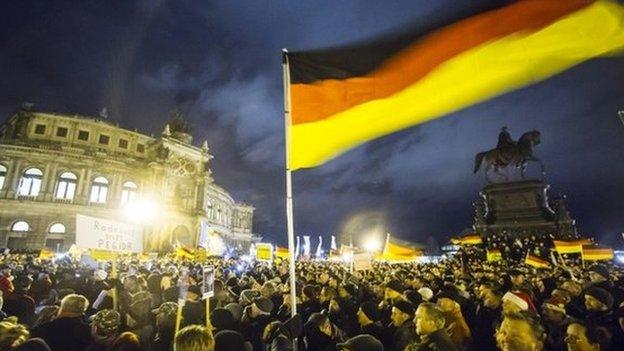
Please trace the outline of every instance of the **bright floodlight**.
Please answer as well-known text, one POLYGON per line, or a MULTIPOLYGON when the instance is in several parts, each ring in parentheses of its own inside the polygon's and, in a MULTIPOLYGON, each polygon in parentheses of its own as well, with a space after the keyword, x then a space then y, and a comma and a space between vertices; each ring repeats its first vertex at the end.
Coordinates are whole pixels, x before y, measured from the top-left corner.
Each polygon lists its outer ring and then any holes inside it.
POLYGON ((364 248, 369 252, 375 252, 380 250, 381 246, 381 244, 377 238, 373 237, 369 238, 364 242, 364 248))
POLYGON ((143 222, 151 222, 157 217, 158 213, 158 207, 157 202, 146 199, 138 199, 131 202, 123 209, 127 218, 134 221, 143 222))

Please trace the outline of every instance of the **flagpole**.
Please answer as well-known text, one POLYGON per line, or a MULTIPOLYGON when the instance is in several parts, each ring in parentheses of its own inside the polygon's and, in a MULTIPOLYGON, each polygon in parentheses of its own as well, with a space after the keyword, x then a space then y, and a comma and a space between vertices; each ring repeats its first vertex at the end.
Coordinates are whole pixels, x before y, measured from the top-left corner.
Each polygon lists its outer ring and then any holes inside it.
POLYGON ((282 67, 283 71, 284 97, 285 146, 286 174, 286 210, 288 238, 289 256, 289 265, 291 316, 293 316, 297 313, 296 294, 295 259, 293 210, 292 189, 292 179, 289 158, 291 138, 290 131, 290 127, 292 123, 291 116, 290 72, 289 65, 288 53, 287 49, 282 49, 283 57, 282 67))

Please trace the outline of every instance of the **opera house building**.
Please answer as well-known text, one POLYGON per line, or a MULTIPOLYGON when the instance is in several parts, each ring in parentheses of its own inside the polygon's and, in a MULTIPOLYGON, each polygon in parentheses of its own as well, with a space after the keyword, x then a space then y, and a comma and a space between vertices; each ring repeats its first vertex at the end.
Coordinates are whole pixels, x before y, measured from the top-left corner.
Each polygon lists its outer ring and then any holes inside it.
POLYGON ((161 136, 154 137, 121 128, 105 119, 21 110, 7 120, 0 128, 0 246, 15 249, 37 249, 45 246, 54 250, 66 249, 75 242, 76 216, 81 215, 136 224, 142 228, 144 251, 167 251, 178 242, 193 248, 208 236, 220 246, 247 250, 250 244, 260 238, 253 235, 252 226, 254 208, 249 205, 235 202, 228 192, 214 183, 209 166, 211 158, 207 142, 200 147, 193 145, 188 125, 178 113, 163 129, 161 136))

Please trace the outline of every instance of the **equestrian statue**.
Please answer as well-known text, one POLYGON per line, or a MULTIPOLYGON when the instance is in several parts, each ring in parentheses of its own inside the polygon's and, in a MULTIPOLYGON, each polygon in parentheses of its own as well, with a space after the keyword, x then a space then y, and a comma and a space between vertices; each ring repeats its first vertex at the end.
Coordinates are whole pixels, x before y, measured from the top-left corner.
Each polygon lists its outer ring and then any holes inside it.
POLYGON ((540 143, 540 132, 536 130, 529 131, 525 133, 519 138, 517 142, 513 140, 505 125, 499 134, 498 141, 496 148, 486 151, 478 153, 475 158, 474 174, 482 168, 482 164, 485 164, 485 177, 488 182, 492 182, 489 176, 492 172, 508 180, 508 175, 500 171, 512 166, 521 169, 521 178, 525 179, 526 166, 530 162, 540 163, 542 175, 544 175, 544 166, 541 160, 533 155, 533 147, 540 143))

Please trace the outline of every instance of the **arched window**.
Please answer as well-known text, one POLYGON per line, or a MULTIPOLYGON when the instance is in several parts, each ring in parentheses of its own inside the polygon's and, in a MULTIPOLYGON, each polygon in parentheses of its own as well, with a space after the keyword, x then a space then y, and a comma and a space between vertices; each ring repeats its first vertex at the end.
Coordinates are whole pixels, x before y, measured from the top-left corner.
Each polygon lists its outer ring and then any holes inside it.
POLYGON ((122 188, 121 201, 121 205, 123 206, 128 204, 134 201, 136 196, 137 190, 137 185, 130 181, 128 181, 123 184, 122 188))
POLYGON ((106 203, 108 190, 108 186, 109 182, 106 178, 100 176, 94 179, 91 188, 90 203, 99 203, 103 204, 106 203))
POLYGON ((207 209, 206 211, 207 213, 207 217, 211 219, 213 218, 214 212, 213 206, 211 202, 208 200, 206 205, 207 209))
POLYGON ((66 228, 63 224, 59 223, 55 223, 51 225, 48 231, 51 234, 63 234, 66 232, 66 228))
POLYGON ((7 172, 7 168, 4 165, 0 164, 0 189, 2 189, 4 185, 6 177, 7 172))
POLYGON ((11 228, 11 231, 16 232, 26 232, 30 231, 30 227, 28 223, 24 221, 18 221, 14 223, 11 228))
POLYGON ((218 208, 217 211, 217 221, 221 221, 222 217, 222 212, 221 208, 218 208))
POLYGON ((36 168, 29 168, 23 174, 18 187, 18 195, 27 196, 37 196, 40 192, 43 175, 42 171, 36 168))
POLYGON ((65 172, 60 175, 57 186, 57 190, 55 196, 56 199, 71 200, 74 198, 76 188, 77 180, 76 175, 70 172, 65 172))

